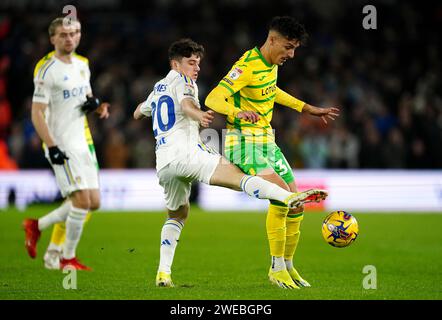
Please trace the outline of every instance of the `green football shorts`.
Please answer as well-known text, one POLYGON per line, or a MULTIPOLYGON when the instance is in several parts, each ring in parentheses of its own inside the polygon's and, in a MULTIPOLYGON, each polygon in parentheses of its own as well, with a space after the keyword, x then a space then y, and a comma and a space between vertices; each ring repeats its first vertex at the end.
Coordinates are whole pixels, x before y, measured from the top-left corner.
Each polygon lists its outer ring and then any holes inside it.
POLYGON ((241 139, 241 142, 235 145, 226 146, 225 151, 226 158, 241 169, 245 174, 255 175, 267 168, 271 168, 288 184, 295 180, 291 167, 278 146, 274 143, 252 142, 245 142, 245 139, 241 139))

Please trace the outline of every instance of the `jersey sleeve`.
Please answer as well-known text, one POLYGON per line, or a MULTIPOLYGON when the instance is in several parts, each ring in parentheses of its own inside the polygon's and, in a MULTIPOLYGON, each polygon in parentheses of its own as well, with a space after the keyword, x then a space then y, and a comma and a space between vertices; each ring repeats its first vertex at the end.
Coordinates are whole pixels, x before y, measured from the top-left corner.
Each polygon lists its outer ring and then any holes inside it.
POLYGON ((192 99, 198 104, 196 83, 191 79, 190 78, 183 75, 182 74, 182 78, 179 79, 177 84, 175 88, 177 99, 180 104, 185 98, 189 98, 192 99))
POLYGON ((294 97, 277 87, 276 89, 276 93, 275 102, 282 105, 289 107, 296 110, 296 111, 301 112, 305 104, 306 103, 294 97))
POLYGON ((219 82, 219 86, 226 88, 232 95, 243 88, 249 84, 252 78, 252 68, 246 63, 240 61, 234 65, 225 77, 219 82))
POLYGON ((151 92, 147 99, 142 104, 140 108, 140 112, 144 115, 148 117, 150 117, 152 112, 152 108, 151 104, 153 95, 153 92, 151 92))
POLYGON ((50 100, 51 94, 50 95, 52 84, 52 78, 49 73, 44 76, 45 77, 37 76, 34 79, 34 91, 33 95, 32 102, 38 103, 49 104, 50 100))

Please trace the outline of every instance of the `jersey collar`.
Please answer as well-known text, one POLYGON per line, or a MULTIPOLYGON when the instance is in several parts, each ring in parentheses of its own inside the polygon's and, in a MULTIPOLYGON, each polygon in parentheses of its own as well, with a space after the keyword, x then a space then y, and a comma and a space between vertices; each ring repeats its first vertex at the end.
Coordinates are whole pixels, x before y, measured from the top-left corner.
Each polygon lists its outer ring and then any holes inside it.
POLYGON ((274 66, 268 62, 264 57, 261 52, 257 47, 254 47, 255 52, 256 52, 262 61, 266 66, 270 68, 274 66))

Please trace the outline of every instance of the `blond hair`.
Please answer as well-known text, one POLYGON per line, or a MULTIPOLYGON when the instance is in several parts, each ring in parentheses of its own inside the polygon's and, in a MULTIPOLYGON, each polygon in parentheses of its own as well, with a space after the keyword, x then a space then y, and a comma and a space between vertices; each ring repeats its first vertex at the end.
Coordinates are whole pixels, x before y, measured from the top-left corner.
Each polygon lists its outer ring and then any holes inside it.
POLYGON ((66 23, 65 20, 66 18, 69 24, 73 24, 71 23, 76 22, 80 23, 79 20, 65 17, 58 17, 52 21, 49 26, 48 31, 50 37, 54 36, 56 32, 56 28, 60 26, 62 26, 66 23))

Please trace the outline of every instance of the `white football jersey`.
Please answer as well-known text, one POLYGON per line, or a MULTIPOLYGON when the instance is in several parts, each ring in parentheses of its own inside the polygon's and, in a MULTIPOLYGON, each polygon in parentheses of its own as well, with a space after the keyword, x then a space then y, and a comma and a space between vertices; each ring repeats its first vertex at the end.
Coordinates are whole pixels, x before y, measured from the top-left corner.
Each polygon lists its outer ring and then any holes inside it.
POLYGON ((72 57, 72 63, 68 64, 63 62, 50 53, 37 64, 34 74, 34 82, 35 88, 32 101, 38 103, 43 103, 49 105, 45 112, 45 118, 50 132, 58 147, 62 150, 69 150, 71 151, 88 149, 88 140, 86 127, 87 125, 86 118, 80 107, 86 100, 86 94, 91 93, 90 78, 90 72, 87 59, 75 54, 72 57))
POLYGON ((156 167, 158 171, 164 167, 173 160, 179 157, 184 157, 197 148, 200 142, 199 131, 199 122, 192 119, 185 114, 180 105, 183 99, 188 98, 193 99, 200 109, 200 104, 198 98, 198 87, 194 81, 172 69, 166 77, 156 83, 153 90, 140 108, 142 114, 152 117, 153 131, 156 141, 156 167))

